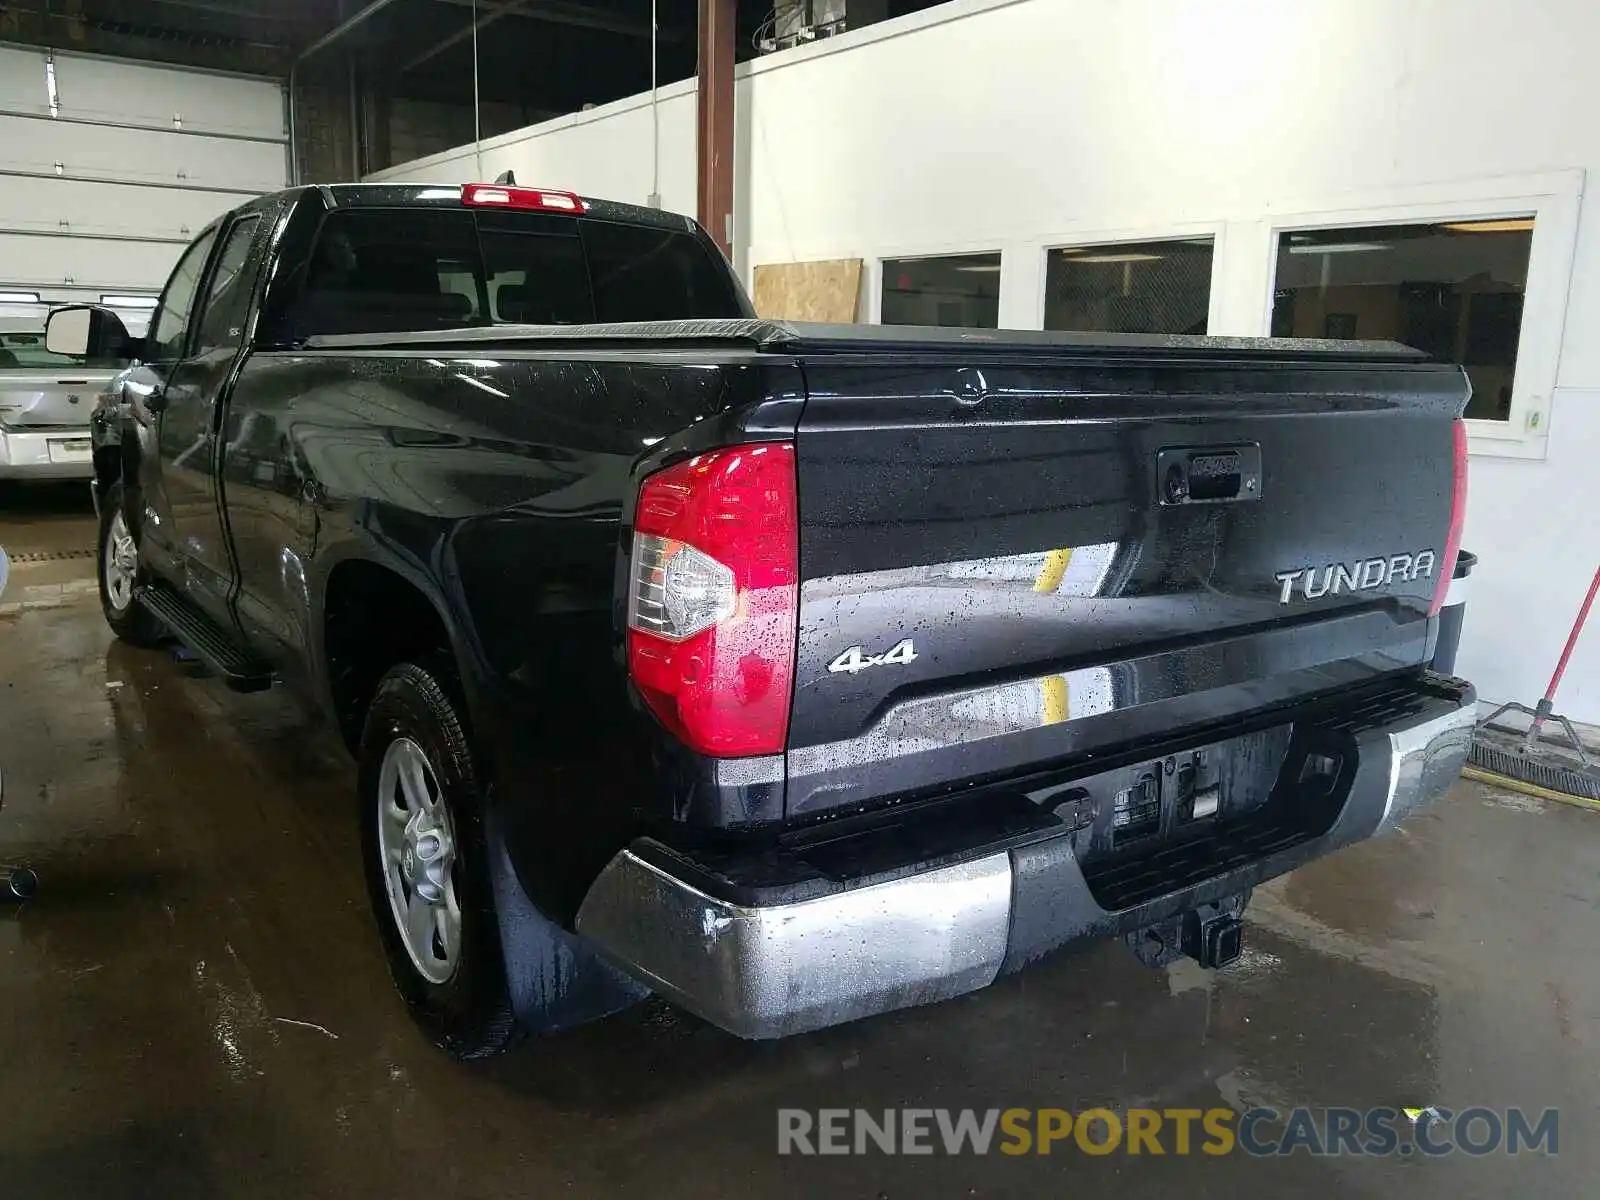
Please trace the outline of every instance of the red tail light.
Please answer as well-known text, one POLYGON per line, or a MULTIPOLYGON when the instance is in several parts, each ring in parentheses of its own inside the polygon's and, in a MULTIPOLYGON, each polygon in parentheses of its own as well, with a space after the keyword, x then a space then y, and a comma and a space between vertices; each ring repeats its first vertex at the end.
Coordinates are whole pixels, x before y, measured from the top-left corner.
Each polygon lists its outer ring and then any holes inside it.
POLYGON ((574 193, 554 190, 485 184, 466 184, 462 190, 462 202, 468 206, 510 208, 515 209, 580 214, 588 210, 585 202, 574 193))
POLYGON ((793 444, 774 442, 736 446, 701 455, 646 478, 639 493, 630 566, 628 658, 631 677, 647 704, 689 747, 708 756, 735 757, 781 753, 785 749, 793 686, 798 598, 798 524, 793 444))
POLYGON ((1459 552, 1466 510, 1468 467, 1468 438, 1464 421, 1458 418, 1454 423, 1454 447, 1452 504, 1449 528, 1429 613, 1430 617, 1436 615, 1443 605, 1450 586, 1459 552))

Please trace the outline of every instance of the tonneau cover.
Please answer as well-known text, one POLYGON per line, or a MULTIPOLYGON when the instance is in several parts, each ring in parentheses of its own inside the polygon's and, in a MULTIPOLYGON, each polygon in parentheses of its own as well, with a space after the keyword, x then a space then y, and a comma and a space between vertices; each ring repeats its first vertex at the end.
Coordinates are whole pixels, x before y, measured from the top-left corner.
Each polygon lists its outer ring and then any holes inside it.
POLYGON ((738 318, 576 325, 504 325, 411 332, 317 336, 306 340, 305 348, 319 350, 405 350, 457 346, 615 348, 630 345, 666 349, 718 345, 777 353, 955 352, 978 349, 988 353, 1099 358, 1161 357, 1356 362, 1424 361, 1423 353, 1394 342, 1166 335, 1134 335, 1017 330, 981 330, 922 327, 806 323, 752 318, 738 318))

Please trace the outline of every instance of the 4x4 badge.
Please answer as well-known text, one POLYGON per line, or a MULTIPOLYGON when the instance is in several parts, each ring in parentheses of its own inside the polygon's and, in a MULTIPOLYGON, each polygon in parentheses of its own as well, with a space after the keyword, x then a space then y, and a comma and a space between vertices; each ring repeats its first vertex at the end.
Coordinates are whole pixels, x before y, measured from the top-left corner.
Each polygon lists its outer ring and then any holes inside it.
POLYGON ((851 646, 829 663, 828 670, 833 673, 848 673, 853 674, 870 667, 885 665, 905 665, 917 658, 911 639, 904 639, 886 652, 875 655, 864 655, 860 645, 851 646))

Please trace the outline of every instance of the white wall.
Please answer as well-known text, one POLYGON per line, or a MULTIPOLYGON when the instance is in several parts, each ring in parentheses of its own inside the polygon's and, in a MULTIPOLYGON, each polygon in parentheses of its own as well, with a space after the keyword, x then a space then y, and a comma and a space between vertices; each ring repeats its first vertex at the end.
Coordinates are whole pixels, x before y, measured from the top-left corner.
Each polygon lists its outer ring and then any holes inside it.
MULTIPOLYGON (((1465 545, 1480 555, 1459 667, 1487 697, 1532 700, 1541 693, 1600 555, 1600 528, 1590 490, 1600 452, 1600 204, 1582 185, 1600 163, 1599 7, 1590 0, 1294 0, 962 0, 747 65, 738 76, 736 260, 747 276, 752 263, 849 256, 882 257, 963 249, 1004 249, 1001 323, 1038 326, 1045 244, 1201 231, 1218 237, 1212 332, 1266 333, 1274 224, 1286 213, 1449 204, 1538 188, 1556 197, 1540 213, 1517 389, 1540 418, 1539 435, 1501 449, 1544 458, 1514 459, 1475 435, 1465 545)), ((641 202, 650 189, 650 116, 646 98, 635 98, 486 142, 483 176, 513 167, 521 180, 641 202)), ((667 207, 694 212, 692 84, 663 90, 661 190, 667 207)), ((1600 617, 1563 682, 1558 706, 1576 718, 1600 723, 1600 617)), ((460 181, 476 175, 470 149, 395 168, 386 177, 460 181)))
MULTIPOLYGON (((431 182, 487 181, 510 169, 521 184, 556 188, 643 205, 652 188, 653 121, 648 95, 629 98, 483 141, 481 170, 471 144, 375 173, 368 178, 431 182)), ((660 189, 665 209, 693 214, 695 210, 695 92, 693 80, 666 86, 659 91, 660 159, 660 189)))

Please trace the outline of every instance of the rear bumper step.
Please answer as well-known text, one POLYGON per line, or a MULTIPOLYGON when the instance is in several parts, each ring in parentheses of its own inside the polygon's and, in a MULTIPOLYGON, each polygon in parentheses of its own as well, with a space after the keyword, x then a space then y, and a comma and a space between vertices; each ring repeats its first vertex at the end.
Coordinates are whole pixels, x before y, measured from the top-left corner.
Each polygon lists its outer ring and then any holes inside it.
POLYGON ((1448 789, 1469 757, 1476 696, 1464 683, 1428 677, 1404 706, 1384 705, 1344 719, 1357 761, 1343 801, 1331 823, 1297 837, 1261 839, 1241 821, 1241 835, 1198 866, 1191 851, 1169 888, 1094 889, 1077 861, 1070 836, 1058 836, 825 894, 753 904, 714 895, 691 863, 675 872, 673 852, 647 839, 620 853, 607 865, 586 896, 577 919, 578 932, 646 984, 727 1031, 749 1038, 778 1037, 971 992, 1069 942, 1131 930, 1230 896, 1332 850, 1386 830, 1448 789), (1098 896, 1129 907, 1103 908, 1098 896))

